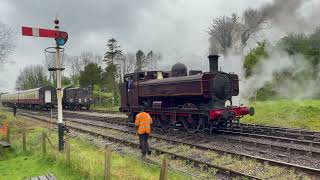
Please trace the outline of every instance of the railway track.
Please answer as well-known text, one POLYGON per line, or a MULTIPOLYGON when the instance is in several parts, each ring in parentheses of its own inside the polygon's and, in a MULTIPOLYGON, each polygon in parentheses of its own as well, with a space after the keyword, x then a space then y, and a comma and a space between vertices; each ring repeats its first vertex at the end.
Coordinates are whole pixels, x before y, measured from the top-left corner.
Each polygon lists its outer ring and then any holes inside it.
MULTIPOLYGON (((225 133, 230 133, 243 136, 253 137, 266 138, 270 138, 277 141, 283 142, 296 143, 300 143, 304 145, 308 144, 312 146, 319 147, 320 141, 320 132, 316 132, 310 131, 303 129, 296 129, 277 127, 267 126, 252 124, 248 124, 240 123, 239 126, 236 126, 232 129, 228 128, 220 132, 225 133)), ((121 122, 128 122, 128 120, 123 114, 116 111, 98 110, 87 110, 77 111, 67 110, 63 112, 66 115, 70 115, 74 114, 78 117, 81 116, 84 118, 90 118, 95 120, 104 121, 109 121, 110 117, 114 116, 118 118, 117 120, 121 122), (105 113, 111 113, 107 116, 104 116, 105 113), (94 112, 94 115, 91 114, 94 112)), ((38 111, 44 113, 46 111, 38 111)), ((57 113, 54 110, 53 114, 57 113)))
MULTIPOLYGON (((226 129, 226 132, 231 131, 235 133, 238 135, 248 136, 252 136, 254 134, 259 134, 263 135, 280 137, 292 139, 303 140, 307 140, 316 142, 320 142, 320 132, 315 132, 299 129, 293 129, 267 126, 263 126, 247 124, 240 123, 239 127, 235 125, 233 129, 226 129)), ((94 115, 86 114, 80 113, 85 117, 103 121, 105 117, 101 117, 94 115)), ((67 114, 77 114, 77 116, 79 116, 77 112, 75 111, 68 111, 67 114)), ((123 119, 119 119, 119 120, 124 121, 128 120, 124 116, 123 119)), ((117 113, 113 115, 119 117, 117 113)))
MULTIPOLYGON (((243 143, 250 146, 257 148, 257 147, 280 151, 287 153, 294 153, 299 154, 310 157, 316 158, 320 158, 320 152, 317 148, 320 146, 320 142, 316 142, 308 140, 302 140, 298 139, 281 137, 266 135, 256 134, 243 132, 239 132, 230 130, 220 130, 219 132, 227 134, 234 134, 238 136, 223 136, 211 135, 209 138, 220 139, 220 141, 224 141, 232 143, 243 143), (255 140, 258 139, 266 139, 277 142, 272 144, 269 142, 262 142, 255 140), (255 139, 249 139, 239 138, 239 135, 247 137, 251 137, 255 139), (292 146, 292 144, 304 145, 302 146, 292 146), (280 144, 280 142, 284 142, 289 144, 280 144)), ((74 113, 65 113, 66 117, 72 118, 74 117, 80 119, 88 119, 96 121, 114 123, 121 125, 128 125, 127 120, 119 117, 111 118, 82 115, 76 114, 76 116, 69 116, 74 113)), ((262 151, 261 153, 266 153, 266 151, 262 151)), ((284 156, 283 154, 279 156, 284 156)))
MULTIPOLYGON (((152 137, 155 138, 167 141, 169 141, 172 143, 187 145, 191 147, 197 148, 197 149, 214 151, 219 153, 220 154, 228 154, 234 156, 248 158, 256 160, 260 162, 267 163, 272 165, 276 165, 282 167, 293 168, 300 171, 309 173, 310 174, 319 176, 320 174, 320 170, 318 169, 303 166, 289 163, 287 163, 275 160, 258 157, 245 154, 236 153, 228 151, 225 151, 217 148, 204 146, 205 145, 198 145, 188 142, 179 140, 165 137, 154 134, 152 137)), ((69 118, 68 121, 79 123, 96 127, 100 127, 112 129, 131 134, 135 134, 135 130, 128 130, 120 128, 111 127, 106 125, 98 124, 94 121, 87 120, 75 119, 69 118)))
POLYGON ((246 127, 255 129, 271 131, 271 132, 276 131, 292 133, 308 135, 320 135, 320 132, 308 131, 310 130, 295 128, 289 128, 279 127, 269 126, 253 124, 248 124, 240 123, 241 125, 246 127))
MULTIPOLYGON (((232 137, 218 137, 218 139, 236 143, 244 143, 250 146, 256 147, 260 147, 270 149, 275 149, 290 153, 297 153, 305 155, 310 157, 319 158, 319 151, 309 150, 298 148, 293 147, 293 148, 286 146, 272 145, 255 141, 250 141, 236 138, 232 137)), ((221 132, 223 133, 230 134, 234 134, 257 138, 265 138, 273 140, 279 142, 288 142, 291 144, 295 143, 297 144, 308 145, 311 147, 318 147, 320 142, 314 141, 299 139, 290 138, 282 137, 276 137, 265 135, 266 132, 260 130, 256 130, 257 134, 242 132, 240 133, 236 131, 231 131, 225 130, 221 132), (263 132, 264 134, 259 134, 263 132)), ((121 125, 127 125, 127 119, 119 117, 110 118, 93 116, 87 115, 82 115, 84 114, 79 115, 75 112, 65 112, 65 117, 71 116, 84 119, 90 119, 96 121, 114 123, 121 125)), ((311 132, 294 129, 292 132, 291 129, 285 128, 279 128, 271 127, 273 132, 282 131, 286 131, 291 134, 294 132, 304 135, 311 135, 316 136, 320 133, 315 132, 311 132)), ((285 166, 280 164, 283 162, 275 160, 275 162, 261 160, 257 160, 263 162, 267 162, 274 165, 285 166)), ((236 155, 238 155, 231 152, 227 152, 223 151, 222 153, 236 155)), ((209 150, 219 151, 219 149, 213 148, 206 149, 209 150)), ((262 129, 268 129, 265 131, 270 131, 270 129, 266 127, 262 126, 262 129)), ((45 112, 40 111, 41 114, 49 114, 45 112)), ((189 143, 188 146, 196 147, 189 143)), ((288 167, 293 167, 290 162, 288 167)), ((247 126, 242 124, 241 128, 242 127, 247 126)), ((242 156, 248 158, 249 155, 245 156, 242 156)), ((253 128, 249 124, 249 128, 253 128)), ((198 146, 199 149, 204 148, 198 146)), ((265 159, 264 157, 260 159, 265 159)), ((295 167, 298 169, 300 167, 295 167)), ((315 140, 317 139, 312 139, 315 140)))
MULTIPOLYGON (((175 159, 179 159, 193 164, 198 165, 204 166, 208 168, 212 168, 216 169, 218 174, 228 178, 228 179, 233 177, 255 179, 263 179, 258 177, 238 171, 207 162, 201 161, 197 159, 181 155, 155 147, 149 147, 158 154, 166 154, 175 159)), ((86 129, 74 126, 68 126, 68 128, 76 131, 92 135, 98 137, 100 137, 108 139, 112 141, 127 145, 135 148, 139 148, 140 144, 127 139, 121 138, 116 137, 105 134, 99 133, 99 132, 86 129)), ((39 120, 46 123, 57 124, 57 123, 46 119, 42 117, 27 114, 23 113, 20 113, 20 115, 34 119, 39 120)))
MULTIPOLYGON (((311 139, 309 135, 293 134, 290 132, 286 134, 287 133, 281 133, 280 136, 276 136, 280 134, 279 133, 278 131, 274 131, 274 133, 268 133, 269 131, 270 130, 262 131, 246 129, 241 126, 240 127, 236 127, 232 129, 219 130, 220 133, 239 135, 241 136, 248 137, 256 138, 267 139, 278 142, 284 142, 294 144, 299 144, 312 147, 320 147, 320 139, 319 141, 320 136, 314 135, 313 134, 311 139)), ((112 118, 100 117, 95 116, 72 113, 65 113, 66 117, 75 117, 85 119, 89 119, 104 122, 109 122, 116 123, 122 125, 128 125, 129 122, 127 118, 117 117, 112 118)), ((314 152, 315 155, 318 152, 314 152)))

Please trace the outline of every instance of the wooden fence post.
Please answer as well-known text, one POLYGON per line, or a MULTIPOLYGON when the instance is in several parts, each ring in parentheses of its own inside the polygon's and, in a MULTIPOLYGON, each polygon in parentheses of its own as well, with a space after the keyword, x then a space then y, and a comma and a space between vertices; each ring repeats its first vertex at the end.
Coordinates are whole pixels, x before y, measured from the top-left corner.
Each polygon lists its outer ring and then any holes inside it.
POLYGON ((66 159, 68 164, 70 164, 70 141, 68 136, 66 136, 66 159))
POLYGON ((8 139, 6 139, 9 144, 10 142, 10 124, 8 121, 7 127, 7 131, 6 138, 8 139))
POLYGON ((105 166, 104 179, 107 180, 111 180, 111 147, 110 145, 106 145, 105 148, 105 166))
POLYGON ((168 160, 166 155, 165 154, 163 161, 160 174, 160 180, 167 180, 168 170, 168 160))
POLYGON ((23 151, 26 151, 26 130, 24 127, 22 132, 23 144, 23 151))
POLYGON ((46 150, 46 132, 43 132, 42 135, 42 146, 43 156, 45 156, 47 151, 46 150))

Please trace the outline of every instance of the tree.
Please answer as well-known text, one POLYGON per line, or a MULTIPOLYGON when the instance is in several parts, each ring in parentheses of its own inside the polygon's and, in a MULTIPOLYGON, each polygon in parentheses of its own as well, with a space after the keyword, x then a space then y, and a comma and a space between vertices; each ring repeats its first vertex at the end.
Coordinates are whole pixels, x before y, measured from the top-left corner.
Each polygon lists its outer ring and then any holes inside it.
POLYGON ((79 55, 80 63, 81 68, 85 66, 90 63, 96 63, 97 65, 101 65, 102 63, 102 57, 99 55, 97 55, 91 52, 82 52, 80 56, 79 55))
MULTIPOLYGON (((47 69, 55 67, 55 54, 48 53, 47 55, 46 53, 46 57, 44 61, 43 60, 43 65, 46 70, 49 70, 47 69)), ((53 71, 47 71, 46 73, 48 74, 49 78, 49 80, 50 84, 54 85, 56 81, 54 80, 56 79, 55 72, 53 71)))
POLYGON ((126 54, 121 56, 121 60, 120 67, 118 70, 119 70, 119 75, 120 81, 121 83, 125 74, 132 73, 134 71, 135 67, 135 61, 136 59, 135 54, 129 53, 126 54))
POLYGON ((80 71, 84 69, 84 67, 90 63, 95 63, 100 66, 101 66, 102 62, 102 57, 91 52, 82 52, 80 56, 72 56, 66 55, 65 57, 66 65, 70 68, 71 74, 71 78, 72 84, 77 85, 79 82, 80 71))
POLYGON ((13 49, 15 48, 14 39, 14 34, 12 29, 7 26, 7 25, 0 22, 0 64, 4 63, 9 54, 12 53, 13 49))
POLYGON ((138 50, 136 54, 136 64, 135 71, 137 72, 142 71, 143 67, 144 68, 146 61, 145 55, 143 51, 142 50, 138 50))
POLYGON ((108 48, 104 56, 104 61, 108 63, 106 64, 116 64, 116 62, 115 62, 118 57, 122 55, 122 49, 121 51, 119 44, 118 46, 118 41, 114 38, 112 38, 108 40, 107 46, 108 48))
MULTIPOLYGON (((116 81, 119 76, 117 75, 120 74, 119 71, 118 67, 120 63, 119 61, 123 60, 123 55, 122 50, 121 50, 117 40, 114 38, 112 38, 108 40, 107 46, 107 50, 104 56, 103 62, 104 60, 107 64, 106 72, 104 72, 109 74, 107 76, 105 73, 104 78, 110 78, 112 82, 112 86, 111 88, 115 95, 115 91, 117 91, 117 85, 116 81)), ((105 81, 107 80, 105 79, 104 79, 105 81)))
POLYGON ((255 9, 249 8, 244 11, 241 19, 237 14, 234 13, 230 16, 223 16, 213 19, 213 22, 209 28, 208 32, 210 36, 209 40, 210 44, 210 52, 216 54, 221 53, 227 57, 229 49, 235 51, 233 52, 241 53, 246 46, 249 39, 253 38, 257 32, 264 28, 263 24, 268 20, 265 17, 261 12, 255 9))
POLYGON ((262 42, 257 42, 258 46, 250 51, 245 57, 244 66, 245 73, 245 77, 248 77, 252 75, 253 71, 253 70, 258 63, 263 59, 268 57, 269 56, 266 50, 266 42, 264 41, 262 42))
POLYGON ((135 67, 135 65, 136 57, 134 53, 127 53, 125 57, 124 65, 123 70, 124 68, 124 74, 132 73, 134 71, 135 67))
POLYGON ((43 66, 39 65, 32 65, 24 68, 20 73, 16 82, 16 89, 19 90, 24 90, 29 89, 36 88, 49 85, 50 84, 47 78, 46 71, 46 70, 43 66))
POLYGON ((277 44, 268 48, 268 52, 265 42, 258 43, 258 47, 251 50, 245 58, 244 67, 246 73, 246 77, 251 77, 246 80, 252 80, 253 83, 261 84, 261 86, 256 89, 252 87, 256 92, 259 92, 257 96, 258 99, 265 99, 277 97, 284 98, 308 98, 319 97, 320 95, 318 86, 314 85, 320 83, 319 69, 320 65, 320 51, 319 47, 320 43, 320 31, 316 30, 313 34, 308 35, 301 33, 294 34, 296 33, 289 34, 280 39, 277 44))
MULTIPOLYGON (((307 54, 307 55, 311 60, 313 65, 319 65, 320 63, 320 27, 319 27, 310 35, 309 40, 309 44, 310 48, 307 54)), ((320 74, 319 77, 320 79, 320 74)))
POLYGON ((89 63, 89 64, 85 66, 83 71, 80 71, 80 73, 79 82, 81 87, 87 87, 91 86, 93 90, 94 86, 101 83, 102 74, 102 70, 100 66, 95 63, 89 63))
POLYGON ((152 50, 147 54, 146 59, 147 64, 146 66, 147 70, 157 70, 159 61, 161 60, 161 54, 159 53, 154 53, 152 50))
POLYGON ((222 16, 217 18, 213 20, 213 22, 209 28, 210 42, 212 46, 211 47, 211 51, 217 51, 214 53, 216 53, 220 52, 227 56, 227 51, 233 47, 235 46, 236 40, 238 36, 237 33, 239 33, 238 29, 240 29, 239 17, 235 13, 230 16, 230 17, 226 16, 222 16))
POLYGON ((241 38, 241 45, 243 49, 247 44, 247 41, 251 38, 253 38, 255 34, 259 31, 263 29, 263 25, 266 21, 266 16, 260 11, 256 9, 250 8, 249 8, 244 11, 243 16, 242 30, 240 34, 241 38))
POLYGON ((307 35, 300 33, 296 34, 292 33, 280 39, 280 40, 277 44, 277 48, 282 50, 286 52, 291 56, 298 56, 302 54, 303 58, 299 58, 300 61, 304 61, 312 67, 308 69, 308 72, 312 74, 313 77, 317 77, 319 72, 318 68, 320 65, 320 30, 316 29, 313 34, 307 35))
POLYGON ((116 83, 117 74, 116 71, 117 68, 115 64, 111 64, 109 65, 105 68, 105 72, 103 74, 103 83, 106 85, 107 89, 112 91, 113 92, 115 91, 115 87, 114 86, 116 83))
POLYGON ((287 52, 289 55, 300 54, 300 53, 305 54, 307 50, 309 47, 309 40, 307 36, 305 34, 301 33, 296 34, 292 33, 288 35, 280 39, 281 40, 277 43, 277 47, 287 52))
POLYGON ((65 87, 72 86, 72 83, 71 78, 64 76, 63 75, 61 82, 62 82, 62 86, 65 87))

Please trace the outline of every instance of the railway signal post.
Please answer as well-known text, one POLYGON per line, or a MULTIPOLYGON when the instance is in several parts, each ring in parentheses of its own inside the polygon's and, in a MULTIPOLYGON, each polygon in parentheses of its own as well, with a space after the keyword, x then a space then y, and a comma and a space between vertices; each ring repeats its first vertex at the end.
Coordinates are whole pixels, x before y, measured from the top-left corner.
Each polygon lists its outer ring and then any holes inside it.
MULTIPOLYGON (((56 68, 54 69, 56 72, 57 90, 57 96, 58 114, 58 127, 59 145, 59 149, 61 152, 64 148, 64 142, 63 138, 64 128, 63 120, 62 107, 62 96, 61 77, 61 73, 63 70, 61 66, 60 49, 60 43, 62 44, 63 42, 58 42, 63 40, 56 39, 56 66, 55 64, 56 68)), ((59 21, 60 20, 56 19, 54 20, 56 32, 57 31, 59 31, 59 21)))
POLYGON ((55 49, 55 66, 54 68, 50 68, 47 70, 51 71, 55 71, 56 73, 57 98, 58 112, 58 123, 59 151, 65 150, 64 149, 64 142, 63 135, 66 128, 65 127, 63 122, 62 105, 62 99, 63 93, 62 95, 61 78, 61 73, 65 69, 61 67, 61 50, 64 48, 60 48, 67 42, 68 37, 68 33, 59 30, 59 20, 56 18, 54 21, 55 26, 55 30, 44 29, 27 27, 22 27, 22 35, 27 36, 43 37, 50 38, 54 38, 56 43, 56 47, 51 47, 46 49, 46 52, 53 53, 48 50, 48 49, 53 48, 55 49))

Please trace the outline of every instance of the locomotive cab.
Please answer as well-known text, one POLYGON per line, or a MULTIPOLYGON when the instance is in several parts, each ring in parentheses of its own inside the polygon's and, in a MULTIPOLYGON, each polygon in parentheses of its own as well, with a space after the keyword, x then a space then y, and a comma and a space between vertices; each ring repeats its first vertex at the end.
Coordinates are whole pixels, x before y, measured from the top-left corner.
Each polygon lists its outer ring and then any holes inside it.
POLYGON ((139 84, 146 81, 151 80, 160 80, 169 77, 169 73, 161 71, 149 71, 147 72, 136 72, 128 74, 124 76, 124 82, 121 86, 120 84, 121 94, 121 105, 127 107, 135 106, 138 107, 139 105, 139 99, 137 95, 139 91, 139 84))

